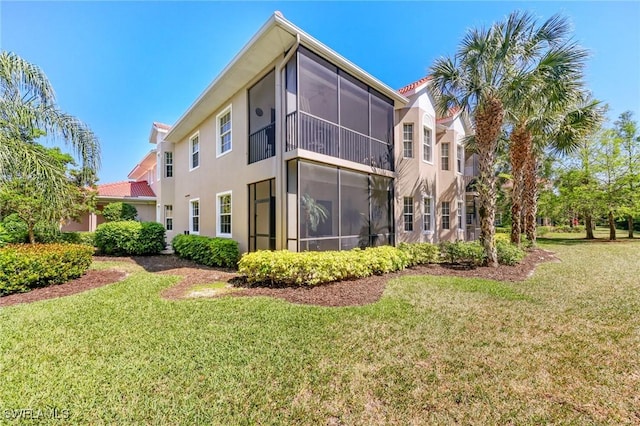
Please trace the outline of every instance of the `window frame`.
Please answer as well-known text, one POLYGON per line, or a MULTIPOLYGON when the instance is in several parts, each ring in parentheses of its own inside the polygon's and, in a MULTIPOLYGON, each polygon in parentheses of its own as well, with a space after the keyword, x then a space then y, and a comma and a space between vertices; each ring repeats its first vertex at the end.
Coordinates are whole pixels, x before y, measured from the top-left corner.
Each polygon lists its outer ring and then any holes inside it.
POLYGON ((441 170, 446 171, 450 171, 450 143, 448 142, 443 142, 441 143, 440 154, 441 170), (445 147, 446 146, 447 155, 445 157, 444 153, 445 147), (446 162, 445 160, 446 157, 446 162))
POLYGON ((441 204, 441 226, 443 230, 450 230, 451 228, 450 212, 451 208, 450 203, 449 201, 442 201, 441 204), (447 225, 445 228, 445 216, 447 219, 447 225), (445 204, 446 206, 446 215, 445 212, 445 204))
POLYGON ((173 205, 164 205, 164 220, 165 230, 168 231, 173 231, 173 205), (168 215, 168 212, 170 212, 170 215, 168 215))
POLYGON ((216 236, 226 238, 232 238, 233 229, 232 210, 233 198, 231 190, 216 193, 216 236), (227 195, 230 197, 229 202, 229 213, 224 213, 225 216, 228 215, 230 220, 229 222, 230 226, 230 232, 228 233, 222 232, 221 227, 222 223, 221 218, 222 213, 221 210, 221 197, 225 196, 227 195))
POLYGON ((403 146, 402 144, 403 150, 403 158, 414 158, 414 123, 403 123, 403 132, 402 136, 403 146), (410 155, 407 155, 407 143, 410 142, 410 155), (410 140, 406 139, 406 134, 410 134, 411 136, 410 140), (406 131, 409 126, 411 128, 411 132, 409 133, 406 131))
POLYGON ((164 178, 173 178, 173 164, 174 166, 173 159, 173 151, 164 151, 164 157, 163 161, 164 169, 164 178), (170 164, 167 160, 167 154, 170 154, 170 160, 171 158, 170 164), (171 167, 171 172, 169 176, 168 170, 169 172, 169 167, 171 167))
POLYGON ((233 148, 233 117, 232 106, 231 104, 226 107, 218 114, 216 116, 216 158, 218 158, 228 154, 232 152, 233 148), (222 118, 228 114, 229 114, 229 130, 221 133, 221 128, 220 123, 222 118), (229 147, 226 151, 222 151, 222 138, 228 134, 229 136, 229 147))
POLYGON ((189 199, 189 233, 195 235, 199 235, 200 231, 201 225, 199 220, 201 216, 200 207, 200 198, 189 199), (193 205, 196 201, 198 204, 198 215, 196 216, 193 214, 193 205), (194 216, 197 217, 198 219, 198 229, 196 232, 193 228, 194 221, 193 223, 194 216))
POLYGON ((199 130, 189 137, 189 171, 193 171, 200 167, 201 160, 200 155, 200 147, 199 130), (193 164, 194 154, 196 154, 193 149, 193 143, 196 138, 197 140, 197 149, 198 147, 197 153, 198 163, 194 168, 193 164))
POLYGON ((463 211, 463 201, 459 200, 457 202, 457 212, 458 230, 464 230, 465 223, 463 222, 464 218, 463 211))
POLYGON ((464 146, 462 143, 458 142, 457 144, 456 142, 456 161, 457 173, 462 174, 463 174, 464 170, 464 146))
POLYGON ((431 234, 434 232, 434 228, 433 217, 434 219, 433 210, 433 197, 429 196, 423 196, 423 233, 427 234, 431 234), (428 213, 426 207, 430 207, 428 213), (426 228, 428 224, 428 229, 426 228))
POLYGON ((422 159, 424 163, 433 164, 433 132, 431 128, 427 125, 423 125, 423 142, 422 144, 423 152, 422 159), (425 143, 426 139, 425 134, 427 130, 429 133, 429 143, 428 145, 425 143), (425 158, 425 154, 428 152, 429 159, 425 158), (425 148, 428 146, 428 150, 425 148))
POLYGON ((410 197, 405 196, 403 199, 403 232, 413 232, 414 230, 415 209, 414 204, 414 197, 410 196, 410 197), (410 207, 410 212, 407 211, 407 207, 410 207), (411 220, 409 221, 406 219, 410 216, 411 220), (406 202, 409 200, 409 203, 406 202))

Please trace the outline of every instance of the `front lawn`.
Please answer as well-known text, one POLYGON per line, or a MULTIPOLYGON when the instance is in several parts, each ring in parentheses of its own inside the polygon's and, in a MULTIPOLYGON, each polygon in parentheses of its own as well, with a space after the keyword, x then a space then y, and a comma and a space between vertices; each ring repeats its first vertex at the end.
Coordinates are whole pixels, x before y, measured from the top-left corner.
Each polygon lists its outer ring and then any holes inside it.
POLYGON ((465 424, 640 423, 640 261, 640 242, 560 244, 548 239, 542 247, 556 252, 562 263, 542 264, 531 279, 517 284, 464 278, 407 276, 390 281, 380 302, 360 307, 326 308, 297 305, 269 298, 223 298, 170 301, 158 297, 161 290, 177 282, 177 277, 154 274, 128 264, 130 276, 122 282, 69 297, 0 309, 0 417, 12 416, 21 409, 67 410, 71 424, 359 424, 460 423, 465 424))

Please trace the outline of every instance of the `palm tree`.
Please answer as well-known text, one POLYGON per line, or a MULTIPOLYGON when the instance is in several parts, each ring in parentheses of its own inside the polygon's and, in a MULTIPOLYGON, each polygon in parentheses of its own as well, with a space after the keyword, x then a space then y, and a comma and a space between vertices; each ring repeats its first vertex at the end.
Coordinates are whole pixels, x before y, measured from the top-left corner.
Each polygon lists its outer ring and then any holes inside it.
POLYGON ((586 51, 568 39, 569 25, 567 19, 555 15, 537 28, 534 24, 519 42, 522 52, 529 52, 522 55, 518 65, 519 70, 508 93, 508 103, 510 107, 507 120, 511 127, 509 150, 513 182, 511 214, 512 220, 511 242, 519 245, 523 228, 521 220, 526 197, 526 206, 525 223, 531 223, 531 213, 535 224, 535 209, 531 209, 537 198, 536 183, 537 157, 534 148, 535 139, 547 143, 546 138, 562 119, 566 111, 571 109, 580 97, 582 88, 582 72, 587 55, 586 51))
POLYGON ((35 141, 39 136, 46 135, 54 139, 61 139, 72 147, 80 162, 81 169, 87 172, 84 180, 95 174, 100 164, 100 149, 98 140, 91 130, 77 118, 62 111, 57 107, 53 88, 42 70, 13 53, 2 51, 0 55, 0 183, 14 177, 27 177, 37 182, 51 202, 51 207, 61 204, 64 191, 68 182, 67 177, 57 164, 55 159, 49 158, 35 141))
MULTIPOLYGON (((600 102, 589 97, 588 93, 580 90, 574 93, 573 103, 565 104, 563 111, 557 111, 542 121, 546 122, 545 126, 534 126, 534 132, 531 136, 531 144, 526 156, 523 174, 524 184, 523 182, 522 202, 524 213, 524 224, 523 229, 532 245, 536 243, 536 227, 538 184, 537 180, 539 159, 545 150, 550 149, 556 154, 563 155, 577 151, 585 137, 598 129, 603 120, 604 110, 600 102)), ((591 233, 591 220, 584 224, 590 229, 586 232, 591 233)))
POLYGON ((479 174, 476 187, 478 195, 481 231, 480 241, 484 248, 487 266, 497 266, 497 253, 494 239, 495 231, 494 225, 496 197, 496 183, 495 168, 497 143, 503 127, 505 114, 508 103, 514 97, 508 92, 514 89, 513 81, 523 72, 521 65, 537 52, 526 50, 527 45, 521 42, 531 33, 534 22, 533 16, 527 13, 514 12, 503 22, 494 25, 490 28, 472 29, 467 33, 453 58, 439 58, 431 68, 432 80, 431 89, 440 113, 444 114, 452 108, 459 108, 472 119, 479 162, 479 174))

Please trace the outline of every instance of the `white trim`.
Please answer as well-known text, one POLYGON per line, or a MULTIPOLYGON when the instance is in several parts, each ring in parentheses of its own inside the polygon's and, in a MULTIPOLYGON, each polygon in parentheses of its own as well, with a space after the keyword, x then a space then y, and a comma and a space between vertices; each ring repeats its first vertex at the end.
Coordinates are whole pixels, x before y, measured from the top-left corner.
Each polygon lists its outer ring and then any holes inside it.
POLYGON ((189 223, 188 225, 189 229, 189 233, 195 235, 199 235, 201 227, 201 221, 199 220, 202 215, 201 214, 200 198, 194 198, 189 200, 188 210, 189 216, 189 223), (195 231, 191 228, 193 228, 193 214, 192 203, 194 202, 198 202, 198 231, 195 231))
MULTIPOLYGON (((164 204, 163 219, 163 223, 165 227, 165 230, 168 231, 173 232, 174 227, 173 218, 173 205, 171 204, 166 204, 165 206, 164 204), (168 229, 167 224, 167 220, 171 218, 171 229, 168 229), (171 214, 169 217, 167 214, 168 207, 170 207, 170 210, 171 214)), ((162 206, 158 205, 158 209, 162 206)))
POLYGON ((434 233, 434 229, 435 225, 434 220, 435 219, 434 198, 431 196, 424 195, 422 199, 422 233, 425 234, 430 235, 434 233), (430 213, 430 230, 425 230, 425 219, 424 221, 425 213, 424 208, 426 199, 429 199, 430 213))
POLYGON ((218 158, 228 154, 232 152, 233 148, 233 119, 232 104, 227 105, 220 113, 216 115, 215 126, 216 124, 216 158, 218 158), (221 138, 223 135, 220 131, 220 119, 228 113, 229 115, 229 123, 230 127, 228 132, 230 139, 230 147, 227 151, 223 152, 221 151, 222 147, 221 138))
POLYGON ((402 122, 402 158, 415 158, 415 122, 402 122), (411 156, 406 156, 405 142, 408 142, 405 138, 405 129, 407 126, 411 126, 411 156))
POLYGON ((439 156, 440 170, 445 171, 451 171, 451 143, 449 142, 441 142, 440 145, 439 156), (443 167, 445 163, 443 161, 444 155, 443 148, 444 150, 444 145, 447 145, 447 167, 446 169, 443 167))
POLYGON ((189 150, 188 157, 189 171, 192 171, 200 167, 201 162, 200 149, 201 142, 199 136, 199 130, 192 134, 189 138, 189 150), (197 136, 198 142, 198 164, 195 168, 192 163, 193 157, 193 141, 197 136))
POLYGON ((464 144, 458 139, 456 142, 456 173, 463 175, 464 173, 465 164, 465 160, 464 156, 465 152, 464 144), (460 167, 458 167, 458 163, 459 159, 458 154, 459 149, 462 149, 462 157, 460 160, 460 167))
POLYGON ((434 163, 434 132, 430 125, 423 124, 422 141, 421 145, 422 161, 424 163, 433 165, 434 163), (424 133, 425 129, 428 129, 430 133, 430 137, 431 141, 430 145, 431 157, 431 161, 425 160, 424 149, 425 148, 424 133))
POLYGON ((233 210, 232 206, 233 204, 233 199, 232 190, 221 192, 216 194, 216 237, 232 238, 233 226, 233 218, 232 214, 233 210), (229 214, 231 221, 231 233, 225 233, 221 232, 221 224, 220 217, 221 213, 220 198, 226 195, 230 195, 230 200, 231 206, 230 204, 231 211, 227 214, 229 214))

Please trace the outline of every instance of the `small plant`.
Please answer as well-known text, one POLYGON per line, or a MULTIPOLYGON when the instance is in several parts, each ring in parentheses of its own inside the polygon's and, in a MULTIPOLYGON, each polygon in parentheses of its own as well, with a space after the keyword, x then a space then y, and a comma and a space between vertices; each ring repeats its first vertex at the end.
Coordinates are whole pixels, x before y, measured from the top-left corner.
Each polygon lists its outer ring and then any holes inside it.
POLYGON ((439 248, 441 254, 444 259, 450 263, 469 264, 474 266, 478 266, 482 264, 484 260, 484 251, 481 245, 476 241, 469 242, 459 241, 454 242, 446 242, 440 243, 439 248))
POLYGON ((124 221, 132 221, 136 219, 138 213, 136 208, 132 205, 127 203, 120 202, 110 203, 111 204, 106 205, 102 211, 103 216, 107 222, 124 221))
POLYGON ((156 254, 163 250, 165 245, 165 229, 161 224, 154 222, 119 221, 121 222, 109 222, 99 225, 96 230, 94 240, 96 247, 104 254, 120 256, 127 255, 145 255, 156 254))
POLYGON ((515 265, 519 263, 526 255, 525 251, 513 244, 507 241, 497 240, 496 243, 498 263, 506 265, 515 265))
POLYGON ((238 243, 232 239, 224 238, 212 238, 204 236, 192 235, 176 235, 172 241, 172 246, 177 256, 194 261, 200 264, 212 266, 236 268, 238 260, 240 257, 238 243))

